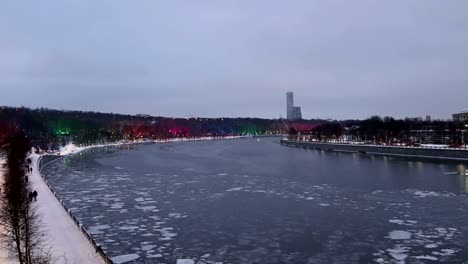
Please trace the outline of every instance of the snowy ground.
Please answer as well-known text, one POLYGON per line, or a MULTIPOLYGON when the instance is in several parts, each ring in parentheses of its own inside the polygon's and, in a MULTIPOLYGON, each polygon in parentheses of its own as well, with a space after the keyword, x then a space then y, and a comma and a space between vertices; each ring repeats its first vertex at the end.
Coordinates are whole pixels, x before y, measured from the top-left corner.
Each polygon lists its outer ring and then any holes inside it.
POLYGON ((56 154, 63 156, 72 154, 76 154, 90 148, 103 147, 115 146, 131 144, 152 143, 150 142, 157 143, 169 143, 180 142, 197 141, 218 140, 222 139, 223 140, 247 138, 247 136, 227 136, 225 137, 210 137, 188 138, 177 138, 162 140, 147 140, 145 139, 133 141, 120 141, 115 143, 99 144, 82 147, 77 146, 72 143, 70 143, 60 149, 56 154))
POLYGON ((68 215, 40 176, 38 168, 38 163, 39 155, 32 155, 31 157, 33 164, 33 172, 30 179, 32 189, 38 191, 37 210, 46 233, 48 237, 46 242, 53 250, 54 257, 58 263, 78 264, 87 263, 91 264, 98 263, 104 263, 103 259, 96 253, 94 248, 81 232, 68 215))

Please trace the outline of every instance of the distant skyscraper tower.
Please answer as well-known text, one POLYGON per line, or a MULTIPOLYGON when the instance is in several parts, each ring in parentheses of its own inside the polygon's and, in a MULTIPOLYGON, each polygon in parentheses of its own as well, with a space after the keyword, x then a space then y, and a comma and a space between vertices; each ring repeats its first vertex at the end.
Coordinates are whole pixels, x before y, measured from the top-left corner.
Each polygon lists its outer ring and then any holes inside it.
POLYGON ((289 120, 293 120, 294 118, 293 112, 294 110, 293 93, 294 92, 288 92, 286 93, 287 113, 287 119, 289 120))
POLYGON ((302 118, 301 107, 298 107, 294 106, 293 109, 293 120, 301 120, 302 118))

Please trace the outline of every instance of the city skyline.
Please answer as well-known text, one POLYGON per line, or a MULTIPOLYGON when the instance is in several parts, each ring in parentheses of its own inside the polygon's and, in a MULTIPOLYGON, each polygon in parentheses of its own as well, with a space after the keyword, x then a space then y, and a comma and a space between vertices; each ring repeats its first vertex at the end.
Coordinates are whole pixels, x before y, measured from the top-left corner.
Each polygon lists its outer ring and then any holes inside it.
POLYGON ((284 93, 291 90, 298 94, 297 104, 301 106, 303 118, 360 119, 375 115, 403 118, 431 115, 433 119, 447 119, 468 106, 465 99, 468 95, 468 37, 465 33, 468 26, 468 18, 465 14, 468 4, 464 1, 397 1, 378 3, 369 0, 353 1, 298 1, 291 3, 276 1, 206 1, 194 3, 141 1, 137 4, 120 1, 83 1, 68 3, 47 0, 27 5, 15 2, 4 3, 0 12, 0 105, 137 114, 173 117, 199 116, 208 117, 244 117, 277 118, 284 113, 284 93))

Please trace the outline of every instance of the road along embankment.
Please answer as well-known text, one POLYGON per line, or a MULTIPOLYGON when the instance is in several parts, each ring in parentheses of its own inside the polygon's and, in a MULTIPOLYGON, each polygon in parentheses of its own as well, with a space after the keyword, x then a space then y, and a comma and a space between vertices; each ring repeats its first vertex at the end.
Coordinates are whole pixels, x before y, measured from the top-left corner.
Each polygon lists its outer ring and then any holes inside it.
POLYGON ((330 143, 316 142, 296 141, 281 139, 281 144, 286 146, 320 150, 347 152, 359 153, 375 155, 399 156, 436 159, 459 160, 468 160, 468 150, 463 149, 443 148, 410 147, 392 146, 361 145, 359 144, 344 144, 330 143))

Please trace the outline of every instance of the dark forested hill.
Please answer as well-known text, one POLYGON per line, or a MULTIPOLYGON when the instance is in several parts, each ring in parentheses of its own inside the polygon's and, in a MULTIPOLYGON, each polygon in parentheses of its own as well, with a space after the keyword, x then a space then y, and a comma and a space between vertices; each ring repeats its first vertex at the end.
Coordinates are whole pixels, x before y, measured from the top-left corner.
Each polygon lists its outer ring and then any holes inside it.
POLYGON ((62 111, 41 108, 37 109, 6 107, 0 107, 0 147, 5 144, 8 135, 22 132, 35 147, 54 150, 70 142, 81 145, 111 142, 122 140, 182 138, 212 136, 231 136, 277 134, 291 133, 293 137, 306 137, 310 140, 316 140, 361 141, 386 144, 403 143, 411 144, 420 143, 433 143, 459 145, 466 142, 466 125, 460 122, 436 120, 427 122, 420 119, 402 119, 398 120, 390 117, 383 118, 376 116, 363 120, 332 121, 328 120, 300 120, 292 122, 281 119, 235 118, 169 118, 144 115, 127 115, 106 113, 75 111, 62 111))
POLYGON ((15 133, 21 130, 31 141, 34 145, 43 149, 56 149, 61 145, 71 142, 78 144, 91 144, 101 142, 110 142, 125 139, 132 140, 141 138, 158 139, 181 137, 224 136, 268 134, 287 133, 287 127, 292 126, 301 131, 309 131, 316 126, 327 122, 322 120, 303 120, 291 123, 284 120, 278 120, 251 118, 169 118, 138 115, 127 115, 106 113, 75 111, 61 111, 41 108, 37 109, 5 107, 0 107, 0 141, 9 133, 15 133))

